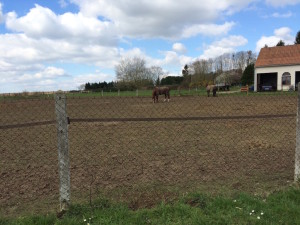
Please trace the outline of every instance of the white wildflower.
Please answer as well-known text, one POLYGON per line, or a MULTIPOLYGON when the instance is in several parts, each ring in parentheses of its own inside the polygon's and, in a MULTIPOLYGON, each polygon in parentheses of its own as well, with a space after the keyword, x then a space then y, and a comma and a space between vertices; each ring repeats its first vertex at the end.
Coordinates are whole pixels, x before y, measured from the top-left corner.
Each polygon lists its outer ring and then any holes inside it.
POLYGON ((252 214, 253 213, 256 211, 252 210, 252 214))
POLYGON ((264 215, 263 211, 262 213, 261 211, 261 215, 264 215))
POLYGON ((260 216, 257 216, 257 219, 260 219, 260 216))

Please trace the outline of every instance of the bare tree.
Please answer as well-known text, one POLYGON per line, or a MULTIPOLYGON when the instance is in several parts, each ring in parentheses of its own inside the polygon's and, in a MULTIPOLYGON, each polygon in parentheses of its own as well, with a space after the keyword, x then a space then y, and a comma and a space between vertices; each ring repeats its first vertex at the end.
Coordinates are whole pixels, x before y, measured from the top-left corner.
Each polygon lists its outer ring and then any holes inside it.
POLYGON ((214 78, 213 68, 214 66, 214 60, 212 59, 204 60, 206 59, 199 59, 195 61, 190 65, 190 69, 192 72, 191 81, 192 79, 192 86, 203 86, 208 83, 213 82, 214 78))
POLYGON ((247 57, 248 55, 247 62, 247 66, 251 65, 249 64, 254 64, 256 60, 257 57, 255 53, 254 53, 250 50, 248 51, 247 52, 247 57))
POLYGON ((153 79, 151 78, 151 74, 146 66, 146 62, 144 59, 137 57, 133 57, 135 58, 125 58, 121 60, 119 64, 115 68, 117 78, 119 82, 122 82, 134 84, 137 87, 141 87, 145 85, 153 84, 153 79))
POLYGON ((149 68, 149 75, 148 79, 149 79, 153 80, 153 83, 157 85, 159 85, 159 82, 163 75, 165 74, 162 68, 158 66, 153 66, 149 68))
POLYGON ((237 52, 236 55, 237 68, 236 69, 243 71, 245 68, 247 64, 247 57, 246 55, 247 53, 243 51, 239 51, 241 52, 237 52))
POLYGON ((214 59, 214 71, 219 74, 221 74, 223 71, 223 55, 221 55, 217 57, 214 59))
POLYGON ((81 91, 83 91, 85 88, 85 84, 82 84, 78 86, 78 90, 81 91))

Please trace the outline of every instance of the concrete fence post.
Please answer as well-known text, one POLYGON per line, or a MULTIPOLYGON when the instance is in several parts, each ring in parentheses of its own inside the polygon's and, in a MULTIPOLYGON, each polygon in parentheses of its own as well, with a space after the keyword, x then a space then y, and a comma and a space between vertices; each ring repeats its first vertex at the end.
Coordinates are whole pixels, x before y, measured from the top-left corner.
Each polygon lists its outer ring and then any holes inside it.
POLYGON ((59 170, 59 175, 60 183, 59 187, 60 199, 60 211, 67 210, 70 204, 70 163, 69 156, 68 133, 68 126, 69 120, 67 116, 66 103, 66 95, 60 93, 55 95, 55 108, 57 123, 58 158, 59 170))
POLYGON ((300 87, 300 81, 298 84, 297 105, 297 110, 296 127, 296 142, 295 159, 295 169, 294 180, 295 182, 299 181, 300 177, 300 87))

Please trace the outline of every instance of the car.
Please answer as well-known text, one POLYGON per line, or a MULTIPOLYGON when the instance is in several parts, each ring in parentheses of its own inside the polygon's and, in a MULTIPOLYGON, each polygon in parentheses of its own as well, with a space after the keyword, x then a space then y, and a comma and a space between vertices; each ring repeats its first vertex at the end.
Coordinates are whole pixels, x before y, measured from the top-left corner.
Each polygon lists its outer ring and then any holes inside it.
POLYGON ((272 87, 274 86, 265 85, 267 86, 262 86, 261 89, 261 91, 272 91, 276 90, 272 87))

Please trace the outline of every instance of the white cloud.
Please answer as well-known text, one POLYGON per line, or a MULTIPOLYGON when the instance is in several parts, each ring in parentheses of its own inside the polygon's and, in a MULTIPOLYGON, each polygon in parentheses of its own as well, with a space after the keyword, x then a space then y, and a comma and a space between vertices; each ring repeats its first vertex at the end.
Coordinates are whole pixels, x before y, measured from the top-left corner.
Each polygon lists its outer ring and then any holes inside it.
POLYGON ((289 5, 295 5, 300 3, 300 0, 266 0, 266 3, 274 7, 283 7, 289 5))
POLYGON ((289 11, 289 12, 282 14, 277 12, 272 14, 272 17, 277 18, 289 18, 293 16, 293 13, 289 11))
POLYGON ((52 67, 48 67, 36 73, 32 74, 27 74, 27 73, 21 76, 19 76, 16 80, 15 78, 15 82, 30 82, 32 83, 41 82, 41 80, 54 80, 61 77, 68 76, 64 70, 60 68, 52 67))
POLYGON ((66 76, 66 71, 65 73, 64 69, 53 67, 48 67, 41 73, 37 73, 35 76, 38 78, 55 78, 59 77, 66 76))
POLYGON ((272 36, 263 36, 257 41, 256 46, 256 52, 258 53, 262 47, 263 48, 266 45, 270 47, 276 46, 279 41, 281 40, 285 42, 285 44, 293 44, 294 40, 294 38, 291 34, 291 29, 287 27, 284 27, 274 30, 274 35, 272 36))
POLYGON ((293 37, 291 36, 291 32, 292 32, 290 28, 286 27, 281 27, 283 28, 275 29, 274 32, 275 36, 279 37, 288 41, 290 41, 293 37))
POLYGON ((12 66, 7 64, 3 65, 8 69, 12 69, 6 72, 2 70, 3 63, 0 63, 0 80, 1 92, 11 92, 12 90, 15 92, 20 92, 25 90, 36 91, 49 91, 58 90, 54 85, 60 86, 60 79, 71 78, 63 69, 55 67, 45 67, 41 65, 29 66, 22 66, 13 70, 12 66))
POLYGON ((11 30, 16 32, 23 33, 28 37, 35 39, 40 39, 47 38, 53 40, 68 40, 68 42, 79 42, 86 43, 87 39, 89 44, 94 44, 106 46, 113 46, 117 44, 118 38, 117 31, 113 23, 106 21, 101 21, 96 18, 86 17, 81 14, 66 13, 61 15, 57 15, 48 8, 43 7, 36 4, 25 16, 19 18, 15 12, 11 12, 7 14, 6 23, 6 27, 11 30))
MULTIPOLYGON (((217 25, 210 23, 219 17, 218 12, 226 12, 232 8, 238 9, 252 1, 225 0, 219 1, 215 0, 211 3, 199 3, 191 0, 175 2, 156 0, 152 2, 141 1, 137 3, 127 0, 128 1, 73 0, 80 8, 80 12, 76 13, 65 13, 60 16, 48 8, 36 4, 28 13, 21 17, 14 12, 10 12, 5 15, 5 25, 12 33, 0 35, 0 62, 5 63, 22 65, 58 62, 81 63, 107 67, 112 69, 117 62, 120 55, 118 47, 118 42, 122 36, 131 36, 177 38, 194 36, 199 34, 210 35, 215 35, 226 34, 234 24, 233 22, 227 22, 222 25, 217 25), (107 19, 105 20, 99 20, 99 15, 107 19), (211 4, 218 2, 218 4, 211 4)), ((63 6, 66 1, 59 1, 63 6)), ((1 9, 0 11, 2 16, 2 5, 0 5, 1 9)))
POLYGON ((190 35, 194 35, 206 33, 213 36, 216 31, 210 28, 216 26, 225 30, 224 33, 234 25, 230 23, 225 23, 223 28, 213 24, 221 15, 231 13, 242 9, 250 4, 254 0, 217 0, 205 1, 183 0, 177 0, 176 2, 169 0, 137 1, 127 0, 117 0, 113 1, 109 0, 70 0, 79 6, 82 14, 88 16, 102 16, 114 23, 124 36, 147 38, 157 37, 171 39, 178 39, 182 37, 190 37, 190 35), (204 30, 209 27, 208 31, 204 30))
POLYGON ((65 0, 59 0, 59 5, 60 3, 61 8, 65 8, 68 4, 65 0))
POLYGON ((181 71, 181 68, 186 64, 188 64, 195 60, 194 58, 184 55, 180 54, 180 56, 177 52, 171 51, 164 51, 166 52, 162 52, 162 53, 164 57, 159 61, 159 65, 161 66, 165 66, 165 67, 170 69, 174 71, 181 71))
POLYGON ((227 22, 222 25, 212 24, 206 24, 194 25, 187 28, 183 30, 182 38, 187 38, 198 35, 199 34, 206 36, 213 36, 226 35, 232 28, 235 24, 234 22, 227 22))
POLYGON ((231 53, 235 52, 238 47, 245 45, 248 43, 248 40, 242 36, 230 36, 225 38, 224 38, 219 41, 214 42, 210 45, 205 47, 205 49, 203 55, 199 57, 205 59, 211 58, 214 58, 226 53, 231 53))
POLYGON ((2 11, 2 4, 0 1, 0 24, 4 21, 4 17, 2 11))
POLYGON ((41 68, 33 73, 29 72, 22 74, 20 73, 10 74, 10 76, 0 76, 0 84, 1 88, 0 92, 10 92, 14 89, 14 92, 31 91, 48 91, 67 90, 71 90, 78 89, 79 86, 88 82, 95 82, 110 81, 114 79, 114 75, 107 74, 98 72, 86 74, 81 74, 73 77, 73 76, 68 75, 64 69, 55 67, 47 67, 45 68, 41 68))
POLYGON ((173 51, 174 51, 178 53, 182 53, 183 54, 187 52, 187 50, 185 46, 181 43, 174 43, 172 47, 173 51))
MULTIPOLYGON (((236 24, 231 21, 226 21, 226 16, 243 9, 257 0, 215 0, 207 1, 179 0, 175 1, 167 0, 140 1, 124 0, 57 0, 61 7, 66 7, 70 2, 78 5, 79 11, 75 13, 67 12, 62 14, 58 14, 48 8, 37 4, 24 15, 19 17, 15 12, 2 13, 2 5, 0 1, 0 23, 5 22, 5 28, 10 31, 5 34, 0 34, 0 81, 18 81, 19 88, 26 84, 33 89, 40 89, 42 84, 49 84, 46 89, 55 88, 56 84, 61 90, 65 87, 74 87, 71 83, 79 83, 84 80, 97 78, 98 82, 102 77, 106 79, 113 77, 104 73, 86 74, 73 79, 67 76, 67 72, 52 65, 67 63, 83 64, 112 69, 119 61, 120 57, 129 56, 142 56, 149 65, 177 68, 191 62, 193 58, 184 55, 187 51, 184 45, 180 43, 180 39, 193 37, 199 35, 213 37, 222 35, 226 36, 236 24), (130 40, 130 38, 159 38, 171 40, 175 42, 170 51, 161 52, 161 58, 152 58, 138 48, 125 51, 118 47, 121 40, 130 40), (67 78, 70 84, 58 81, 67 78)), ((203 57, 214 57, 227 52, 231 52, 248 42, 243 36, 230 36, 205 47, 203 57)), ((300 1, 277 1, 265 0, 269 4, 275 6, 296 4, 300 1)), ((275 37, 284 36, 285 40, 290 38, 287 31, 283 29, 276 31, 275 37)), ((275 13, 272 17, 289 17, 290 13, 280 15, 275 13)))
POLYGON ((0 80, 7 76, 14 77, 32 74, 41 69, 40 66, 45 63, 49 64, 58 62, 63 63, 78 63, 82 64, 100 66, 104 68, 113 68, 117 62, 120 54, 118 47, 118 36, 114 27, 110 27, 110 23, 101 21, 96 18, 89 18, 85 17, 80 13, 76 14, 68 13, 57 15, 49 9, 36 4, 28 13, 19 18, 15 12, 10 12, 5 15, 6 19, 6 27, 14 32, 0 35, 0 80))
POLYGON ((39 40, 30 38, 23 34, 8 34, 4 35, 0 35, 0 52, 2 53, 0 56, 0 61, 12 64, 45 63, 45 62, 49 63, 58 61, 72 63, 77 63, 92 64, 105 67, 106 68, 112 68, 119 56, 119 51, 117 47, 104 46, 93 44, 87 44, 85 40, 81 40, 81 42, 63 40, 53 40, 44 38, 39 40))

